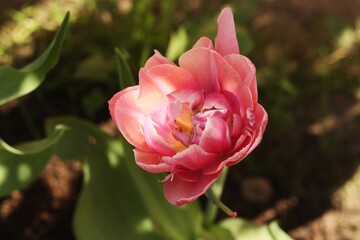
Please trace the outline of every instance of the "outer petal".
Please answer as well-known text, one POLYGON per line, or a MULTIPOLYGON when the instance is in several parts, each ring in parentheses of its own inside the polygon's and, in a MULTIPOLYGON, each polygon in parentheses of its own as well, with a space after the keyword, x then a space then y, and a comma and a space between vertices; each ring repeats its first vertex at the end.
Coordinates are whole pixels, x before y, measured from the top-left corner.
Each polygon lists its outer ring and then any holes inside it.
MULTIPOLYGON (((258 145, 260 143, 264 133, 268 120, 268 116, 266 112, 262 106, 258 104, 256 108, 255 117, 255 124, 252 129, 254 131, 250 132, 247 133, 252 135, 247 138, 248 139, 243 140, 241 136, 238 141, 238 142, 242 142, 243 147, 232 156, 224 161, 221 165, 226 164, 227 166, 231 166, 236 164, 239 162, 252 152, 258 145)), ((221 167, 217 168, 220 169, 221 167)))
POLYGON ((174 64, 173 62, 161 55, 161 53, 156 50, 153 51, 155 52, 153 56, 149 58, 145 64, 144 68, 147 69, 157 65, 166 64, 174 64))
POLYGON ((221 153, 225 151, 230 147, 231 143, 230 133, 228 127, 226 123, 223 119, 218 117, 212 116, 213 117, 208 117, 207 120, 206 126, 203 132, 199 143, 200 147, 204 149, 205 151, 215 153, 221 153))
POLYGON ((149 152, 144 152, 136 148, 134 150, 135 160, 138 166, 142 168, 146 171, 153 173, 170 172, 172 167, 168 165, 161 160, 161 156, 157 153, 149 152))
MULTIPOLYGON (((144 120, 144 132, 145 140, 147 144, 152 150, 152 152, 156 152, 161 155, 164 156, 172 156, 177 153, 176 152, 166 140, 160 135, 159 134, 155 127, 153 122, 150 117, 146 117, 144 120)), ((169 129, 169 134, 171 130, 169 129)))
POLYGON ((199 83, 200 88, 204 89, 206 95, 211 92, 223 90, 233 89, 233 86, 237 86, 240 79, 237 73, 225 59, 215 51, 205 48, 193 48, 182 55, 179 59, 179 64, 181 68, 184 68, 190 72, 195 80, 199 83))
POLYGON ((212 41, 212 40, 207 37, 202 37, 194 44, 193 48, 207 48, 213 50, 214 48, 212 41))
POLYGON ((189 170, 198 170, 205 167, 217 157, 217 154, 213 153, 209 153, 203 150, 200 146, 196 145, 190 145, 186 150, 176 154, 175 156, 171 157, 165 157, 164 156, 163 161, 167 163, 167 164, 175 167, 174 171, 175 171, 176 174, 176 169, 189 170))
POLYGON ((256 134, 249 150, 248 155, 255 147, 259 146, 258 145, 261 141, 267 125, 268 121, 268 115, 264 108, 259 104, 257 104, 256 109, 254 114, 255 116, 255 124, 253 128, 256 129, 256 134))
POLYGON ((127 140, 130 143, 136 147, 145 150, 149 149, 149 148, 145 141, 144 136, 142 129, 144 118, 144 113, 148 109, 146 109, 140 104, 138 104, 139 86, 134 86, 125 89, 116 94, 110 99, 109 104, 109 109, 113 120, 116 124, 118 128, 123 135, 127 140))
POLYGON ((207 189, 214 183, 221 173, 221 170, 213 174, 207 175, 201 174, 198 182, 186 181, 179 177, 175 174, 172 178, 170 178, 165 182, 164 187, 164 194, 166 198, 171 204, 179 206, 193 201, 206 192, 207 189))
POLYGON ((252 95, 250 89, 246 86, 245 86, 241 88, 237 97, 240 105, 240 109, 241 117, 246 118, 248 109, 253 109, 255 103, 253 101, 252 95))
POLYGON ((230 8, 226 8, 224 9, 223 9, 218 18, 218 30, 217 35, 215 41, 215 50, 223 56, 233 53, 239 54, 239 49, 238 42, 236 36, 236 32, 234 20, 232 12, 230 8))
POLYGON ((144 87, 147 86, 151 86, 153 89, 150 91, 157 91, 162 92, 164 96, 174 91, 179 90, 190 88, 191 89, 197 89, 199 86, 190 73, 186 70, 174 65, 166 64, 162 64, 143 70, 139 73, 140 77, 141 95, 149 95, 151 92, 144 87))
POLYGON ((256 77, 256 69, 254 65, 247 57, 237 54, 230 54, 224 57, 226 60, 236 71, 239 74, 241 81, 239 81, 239 85, 235 88, 234 87, 235 91, 245 85, 249 87, 252 94, 253 100, 255 102, 259 101, 258 100, 257 86, 256 77))

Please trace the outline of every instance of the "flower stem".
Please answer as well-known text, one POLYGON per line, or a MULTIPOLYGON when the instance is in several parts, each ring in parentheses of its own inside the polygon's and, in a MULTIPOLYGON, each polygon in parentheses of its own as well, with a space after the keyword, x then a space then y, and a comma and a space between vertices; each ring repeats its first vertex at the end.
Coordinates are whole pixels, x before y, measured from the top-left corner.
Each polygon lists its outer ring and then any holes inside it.
POLYGON ((229 168, 225 167, 222 174, 218 180, 207 190, 206 195, 207 196, 209 200, 206 207, 205 218, 205 227, 208 227, 214 222, 218 212, 218 208, 219 208, 225 212, 225 213, 231 217, 236 217, 237 213, 233 211, 229 208, 223 203, 222 203, 220 199, 223 189, 227 174, 229 168))

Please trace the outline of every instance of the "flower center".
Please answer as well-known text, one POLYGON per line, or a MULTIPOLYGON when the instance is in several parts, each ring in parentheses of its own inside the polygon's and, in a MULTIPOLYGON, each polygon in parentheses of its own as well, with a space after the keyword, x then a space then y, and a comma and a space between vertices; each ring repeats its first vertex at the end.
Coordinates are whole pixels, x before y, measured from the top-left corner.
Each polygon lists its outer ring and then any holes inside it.
POLYGON ((183 107, 182 111, 180 113, 176 118, 173 125, 175 129, 182 133, 189 135, 191 135, 193 127, 191 120, 192 116, 192 115, 190 111, 187 107, 183 107))

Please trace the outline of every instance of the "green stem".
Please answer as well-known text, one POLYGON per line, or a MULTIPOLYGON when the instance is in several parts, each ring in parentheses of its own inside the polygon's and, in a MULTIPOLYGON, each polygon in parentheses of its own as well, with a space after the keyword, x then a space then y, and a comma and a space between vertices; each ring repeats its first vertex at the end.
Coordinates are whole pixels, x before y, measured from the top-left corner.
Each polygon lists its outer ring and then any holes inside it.
POLYGON ((209 200, 206 207, 205 218, 205 219, 204 223, 206 228, 210 227, 211 225, 215 220, 218 212, 218 207, 222 210, 227 214, 232 217, 236 217, 237 213, 233 211, 220 201, 220 198, 222 194, 228 170, 227 166, 223 170, 223 172, 217 181, 207 190, 206 195, 207 196, 209 200))

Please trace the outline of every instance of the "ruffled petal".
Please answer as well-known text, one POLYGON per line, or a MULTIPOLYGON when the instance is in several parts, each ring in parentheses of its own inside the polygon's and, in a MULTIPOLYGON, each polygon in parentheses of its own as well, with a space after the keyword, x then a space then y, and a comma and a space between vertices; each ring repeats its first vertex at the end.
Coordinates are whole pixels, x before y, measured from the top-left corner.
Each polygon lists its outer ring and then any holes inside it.
POLYGON ((223 56, 227 55, 232 53, 239 54, 239 47, 238 42, 236 36, 236 32, 234 20, 232 12, 230 8, 227 8, 223 9, 218 18, 218 30, 217 35, 215 39, 215 50, 223 56))
POLYGON ((205 48, 194 48, 184 53, 179 59, 179 63, 180 67, 185 69, 189 71, 192 75, 195 80, 199 83, 199 87, 203 89, 206 95, 212 92, 223 90, 232 90, 234 86, 236 86, 239 84, 240 78, 237 73, 225 59, 218 53, 212 50, 205 48))
POLYGON ((180 67, 185 69, 189 71, 195 80, 199 83, 199 88, 204 89, 205 94, 215 91, 219 91, 219 83, 217 77, 217 70, 215 61, 214 57, 217 53, 208 49, 204 48, 195 48, 188 51, 181 55, 179 59, 179 63, 180 67))
POLYGON ((249 150, 248 154, 253 151, 254 147, 255 149, 261 141, 267 125, 268 121, 268 115, 264 108, 259 104, 257 104, 254 115, 255 119, 255 125, 252 127, 256 130, 256 134, 254 137, 253 141, 249 150))
POLYGON ((202 37, 194 44, 193 48, 205 48, 212 49, 213 51, 214 47, 212 41, 212 40, 207 37, 202 37))
MULTIPOLYGON (((172 156, 177 153, 176 152, 171 146, 169 142, 167 141, 159 134, 154 125, 155 124, 150 117, 146 117, 144 120, 144 132, 145 140, 147 144, 152 150, 153 152, 157 152, 159 154, 163 156, 172 156)), ((171 134, 171 130, 169 129, 168 133, 171 134)))
POLYGON ((237 97, 240 105, 240 113, 242 118, 247 118, 247 113, 248 109, 254 109, 254 104, 252 96, 250 89, 246 86, 245 86, 241 88, 237 97))
POLYGON ((236 91, 244 85, 248 86, 252 94, 253 101, 256 102, 258 101, 257 83, 256 76, 256 69, 253 63, 246 57, 242 55, 236 54, 230 54, 224 57, 227 62, 234 68, 240 77, 241 81, 239 81, 239 85, 234 88, 234 91, 236 91))
POLYGON ((144 122, 144 118, 146 110, 142 104, 138 104, 139 86, 134 86, 125 89, 112 97, 109 102, 109 109, 113 120, 116 124, 118 128, 123 135, 129 143, 140 149, 144 150, 148 150, 149 148, 145 141, 144 135, 142 131, 142 127, 144 122))
POLYGON ((199 143, 200 147, 204 149, 205 151, 215 153, 221 153, 227 150, 231 145, 231 141, 229 129, 225 121, 221 118, 215 116, 211 116, 207 118, 206 126, 203 132, 199 143))
POLYGON ((209 187, 214 183, 221 173, 221 171, 210 175, 206 175, 199 173, 199 178, 197 182, 183 180, 183 179, 179 177, 175 174, 172 178, 170 178, 165 182, 164 187, 164 194, 167 200, 172 204, 178 206, 191 202, 195 200, 203 194, 204 194, 209 187))
POLYGON ((148 69, 154 66, 164 64, 173 64, 174 66, 174 63, 168 59, 164 57, 161 53, 156 50, 153 51, 155 52, 153 56, 149 58, 145 64, 144 68, 147 70, 148 69))
POLYGON ((175 167, 173 171, 178 171, 175 169, 186 170, 198 170, 206 166, 207 165, 217 157, 217 154, 204 151, 200 146, 196 145, 190 145, 187 149, 183 151, 178 153, 172 157, 165 157, 164 156, 163 161, 167 163, 167 164, 175 167))
POLYGON ((141 95, 147 95, 151 93, 150 90, 144 89, 146 85, 150 85, 158 91, 162 92, 164 96, 177 90, 188 89, 198 89, 199 86, 190 73, 186 70, 174 65, 162 64, 163 65, 158 65, 147 69, 147 70, 140 71, 140 77, 141 95))
POLYGON ((135 160, 138 166, 139 166, 146 171, 153 173, 154 173, 170 172, 172 167, 166 164, 161 160, 161 156, 157 153, 149 152, 144 152, 139 149, 135 148, 134 151, 135 160))

